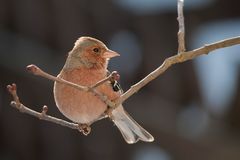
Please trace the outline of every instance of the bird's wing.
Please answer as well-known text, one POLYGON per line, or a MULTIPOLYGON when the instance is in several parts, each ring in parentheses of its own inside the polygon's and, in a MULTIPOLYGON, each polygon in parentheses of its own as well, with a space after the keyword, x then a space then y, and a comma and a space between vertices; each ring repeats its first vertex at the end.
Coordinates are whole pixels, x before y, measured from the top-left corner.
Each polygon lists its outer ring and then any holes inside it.
POLYGON ((113 91, 118 92, 120 92, 122 95, 123 91, 121 87, 119 82, 115 80, 113 81, 111 81, 111 83, 113 91))

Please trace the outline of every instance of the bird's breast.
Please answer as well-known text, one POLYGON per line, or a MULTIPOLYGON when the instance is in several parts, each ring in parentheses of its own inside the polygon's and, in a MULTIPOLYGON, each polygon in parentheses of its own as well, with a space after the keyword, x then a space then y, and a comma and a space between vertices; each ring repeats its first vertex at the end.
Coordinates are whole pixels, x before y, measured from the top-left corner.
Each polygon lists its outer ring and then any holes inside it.
MULTIPOLYGON (((85 92, 66 85, 55 82, 54 87, 54 96, 57 106, 62 113, 68 118, 75 122, 82 123, 90 123, 95 120, 99 118, 107 108, 106 103, 102 102, 100 98, 94 95, 90 92, 85 92)), ((59 75, 59 77, 71 82, 84 86, 90 86, 96 83, 106 77, 106 70, 95 70, 80 68, 78 69, 74 69, 67 71, 62 71, 59 75)), ((120 95, 116 92, 114 92, 108 82, 98 87, 97 90, 104 94, 111 100, 116 99, 120 95)))

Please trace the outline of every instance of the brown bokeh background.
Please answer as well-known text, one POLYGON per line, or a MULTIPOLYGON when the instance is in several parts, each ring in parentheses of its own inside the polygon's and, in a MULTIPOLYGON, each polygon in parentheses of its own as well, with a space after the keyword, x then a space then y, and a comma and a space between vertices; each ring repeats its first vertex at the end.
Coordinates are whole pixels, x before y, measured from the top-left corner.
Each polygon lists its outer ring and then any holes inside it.
MULTIPOLYGON (((229 103, 225 106, 226 110, 220 114, 211 111, 204 98, 195 64, 191 61, 173 66, 164 74, 152 82, 135 95, 126 101, 124 105, 127 111, 155 137, 155 141, 151 143, 140 142, 133 145, 127 145, 124 141, 116 127, 108 120, 99 121, 92 126, 92 133, 86 137, 82 135, 77 131, 37 119, 28 115, 22 114, 9 106, 11 99, 10 95, 6 92, 6 85, 13 82, 17 83, 19 95, 23 103, 35 110, 40 111, 44 104, 49 106, 48 114, 65 119, 59 112, 55 106, 52 91, 53 83, 45 79, 28 74, 25 70, 26 65, 33 63, 52 74, 57 75, 64 63, 68 52, 73 46, 76 39, 81 36, 93 36, 105 42, 111 49, 119 52, 122 56, 111 61, 109 70, 118 70, 121 75, 121 84, 125 90, 145 76, 162 63, 164 59, 175 54, 177 50, 177 33, 178 29, 176 4, 165 8, 160 6, 168 6, 169 1, 149 1, 144 3, 153 3, 152 8, 147 10, 148 5, 142 7, 140 1, 132 9, 118 3, 128 2, 119 0, 67 0, 0 0, 0 133, 0 160, 93 160, 97 159, 156 160, 210 160, 214 159, 223 160, 229 159, 234 160, 240 159, 240 104, 239 61, 235 68, 238 72, 234 73, 236 78, 235 91, 229 103)), ((198 38, 193 36, 199 26, 212 22, 218 21, 223 23, 228 20, 240 21, 239 0, 213 0, 203 5, 186 1, 185 8, 186 40, 188 50, 194 48, 194 40, 198 38)), ((208 34, 209 38, 216 35, 208 34)), ((229 86, 226 82, 223 86, 229 86)))

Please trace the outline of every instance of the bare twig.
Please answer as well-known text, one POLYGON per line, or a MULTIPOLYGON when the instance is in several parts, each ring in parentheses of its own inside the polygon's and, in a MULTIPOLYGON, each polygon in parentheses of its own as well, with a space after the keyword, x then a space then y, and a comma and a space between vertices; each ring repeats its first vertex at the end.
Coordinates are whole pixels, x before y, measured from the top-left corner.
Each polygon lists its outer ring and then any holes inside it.
POLYGON ((48 106, 43 106, 42 111, 43 112, 37 112, 27 107, 20 102, 17 93, 17 88, 16 84, 11 84, 13 85, 8 85, 7 88, 9 92, 12 96, 13 97, 13 101, 11 102, 11 106, 19 110, 20 112, 28 114, 38 118, 42 120, 43 120, 58 124, 62 126, 64 126, 72 129, 76 129, 82 132, 83 131, 79 129, 79 125, 75 123, 73 123, 60 119, 47 115, 48 106))
POLYGON ((186 50, 185 47, 185 32, 184 17, 183 12, 184 0, 178 0, 178 17, 177 19, 179 23, 178 41, 178 53, 184 52, 186 50))
POLYGON ((110 75, 103 79, 98 82, 90 87, 91 88, 93 89, 99 86, 108 81, 117 80, 119 77, 119 73, 118 75, 117 71, 113 71, 110 75))
POLYGON ((122 95, 121 96, 117 101, 116 99, 116 105, 122 103, 135 93, 138 91, 147 84, 156 78, 163 73, 171 66, 174 64, 179 63, 185 62, 185 61, 193 59, 201 55, 206 54, 214 50, 240 44, 240 36, 232 38, 228 39, 227 39, 210 44, 204 45, 204 46, 194 50, 186 52, 181 52, 181 53, 174 56, 168 58, 164 60, 163 64, 144 78, 140 81, 134 85, 122 95))
POLYGON ((54 81, 65 84, 80 90, 84 91, 88 91, 89 89, 88 87, 79 85, 65 80, 61 78, 53 76, 45 72, 35 65, 33 64, 29 65, 26 68, 29 72, 35 75, 43 77, 48 79, 54 81))
POLYGON ((97 96, 105 103, 110 107, 116 108, 115 103, 114 103, 110 100, 102 93, 97 91, 95 88, 100 85, 104 83, 112 78, 114 78, 115 74, 115 71, 106 78, 98 82, 94 85, 91 87, 83 86, 70 82, 59 77, 56 77, 45 72, 35 65, 31 64, 32 65, 28 65, 26 68, 29 72, 35 75, 40 76, 53 81, 56 81, 63 84, 70 86, 74 88, 82 91, 91 92, 95 95, 97 96))

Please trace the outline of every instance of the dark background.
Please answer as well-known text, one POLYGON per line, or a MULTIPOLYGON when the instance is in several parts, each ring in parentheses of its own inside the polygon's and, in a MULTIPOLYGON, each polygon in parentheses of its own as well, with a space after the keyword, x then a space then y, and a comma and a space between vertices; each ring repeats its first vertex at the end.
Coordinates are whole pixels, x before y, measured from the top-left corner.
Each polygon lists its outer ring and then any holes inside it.
MULTIPOLYGON (((23 114, 10 107, 11 96, 6 92, 6 85, 13 82, 17 83, 19 95, 23 103, 33 109, 40 111, 44 104, 49 106, 49 114, 64 119, 55 106, 52 92, 53 82, 27 73, 25 69, 26 65, 34 63, 53 75, 57 75, 64 63, 68 52, 72 49, 74 42, 81 36, 93 36, 105 42, 109 48, 120 53, 122 57, 114 58, 110 64, 110 70, 118 70, 121 75, 121 84, 125 90, 148 74, 162 63, 165 58, 176 54, 178 25, 177 20, 177 4, 175 0, 103 0, 0 0, 0 139, 0 160, 90 160, 98 159, 161 160, 210 160, 214 159, 223 160, 229 159, 234 160, 240 159, 240 89, 239 73, 240 65, 239 47, 234 47, 217 52, 196 60, 174 66, 125 102, 124 106, 135 119, 155 137, 155 141, 151 143, 140 142, 133 145, 126 144, 117 128, 108 120, 99 121, 93 125, 91 134, 86 137, 76 131, 23 114)), ((186 41, 188 50, 199 47, 206 43, 240 35, 240 1, 234 0, 194 0, 190 1, 186 0, 184 9, 186 30, 186 41)))

